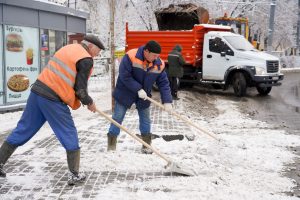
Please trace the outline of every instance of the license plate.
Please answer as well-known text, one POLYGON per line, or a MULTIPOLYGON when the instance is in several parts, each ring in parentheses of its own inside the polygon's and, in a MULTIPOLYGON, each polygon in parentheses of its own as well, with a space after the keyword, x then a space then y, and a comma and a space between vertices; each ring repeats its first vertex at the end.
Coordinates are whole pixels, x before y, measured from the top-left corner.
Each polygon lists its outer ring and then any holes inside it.
POLYGON ((272 80, 278 80, 280 78, 278 77, 273 77, 272 80))

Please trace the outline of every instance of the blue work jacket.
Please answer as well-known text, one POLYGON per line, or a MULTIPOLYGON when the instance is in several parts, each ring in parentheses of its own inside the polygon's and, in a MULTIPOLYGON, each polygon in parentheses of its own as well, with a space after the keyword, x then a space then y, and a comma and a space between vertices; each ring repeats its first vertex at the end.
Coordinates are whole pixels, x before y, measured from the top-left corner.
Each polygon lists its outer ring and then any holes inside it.
POLYGON ((164 69, 165 66, 163 61, 159 57, 151 63, 147 63, 146 59, 144 57, 144 46, 137 49, 133 49, 127 52, 125 56, 123 57, 119 67, 119 75, 117 81, 116 87, 113 93, 113 98, 125 107, 130 108, 134 102, 138 109, 144 109, 150 107, 150 101, 141 99, 138 96, 138 91, 143 88, 150 98, 153 85, 155 81, 160 91, 162 103, 172 103, 172 98, 170 90, 169 82, 166 73, 164 69))

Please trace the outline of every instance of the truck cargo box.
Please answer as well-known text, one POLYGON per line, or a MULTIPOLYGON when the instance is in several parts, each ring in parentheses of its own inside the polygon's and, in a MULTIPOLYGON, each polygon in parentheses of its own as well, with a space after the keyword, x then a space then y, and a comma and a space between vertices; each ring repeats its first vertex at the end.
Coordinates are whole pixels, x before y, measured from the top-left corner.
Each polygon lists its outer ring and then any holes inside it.
POLYGON ((162 52, 160 56, 166 63, 167 61, 168 53, 173 49, 176 44, 180 44, 183 48, 182 53, 186 61, 187 65, 191 65, 195 67, 201 66, 202 54, 204 34, 210 31, 230 31, 230 27, 224 26, 204 24, 197 25, 196 24, 192 30, 174 31, 130 31, 128 28, 128 23, 126 23, 126 44, 125 48, 126 52, 131 49, 136 48, 147 43, 147 41, 151 40, 155 40, 160 43, 162 48, 162 52))

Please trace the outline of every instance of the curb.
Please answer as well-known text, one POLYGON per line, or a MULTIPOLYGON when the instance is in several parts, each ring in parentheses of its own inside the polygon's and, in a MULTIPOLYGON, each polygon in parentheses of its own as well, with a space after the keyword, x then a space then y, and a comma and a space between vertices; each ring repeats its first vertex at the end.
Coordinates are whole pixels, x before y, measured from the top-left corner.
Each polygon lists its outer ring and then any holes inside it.
POLYGON ((285 73, 291 73, 296 72, 300 72, 300 68, 282 68, 280 71, 280 72, 285 73))

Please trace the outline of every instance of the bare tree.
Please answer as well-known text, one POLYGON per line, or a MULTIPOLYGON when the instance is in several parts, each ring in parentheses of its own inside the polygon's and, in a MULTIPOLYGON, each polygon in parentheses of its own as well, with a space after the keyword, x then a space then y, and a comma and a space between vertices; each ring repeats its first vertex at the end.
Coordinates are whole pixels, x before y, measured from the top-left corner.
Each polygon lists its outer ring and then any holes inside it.
MULTIPOLYGON (((256 33, 262 44, 268 32, 268 20, 270 9, 270 0, 163 0, 118 0, 116 7, 116 15, 115 26, 116 28, 115 35, 117 46, 125 46, 125 23, 129 21, 129 28, 136 30, 157 30, 157 25, 154 12, 158 9, 167 7, 171 4, 180 4, 193 3, 196 5, 206 8, 209 12, 211 18, 223 17, 225 12, 232 17, 247 17, 249 20, 249 25, 252 37, 256 33)), ((292 0, 277 0, 275 22, 275 28, 273 38, 273 47, 278 49, 283 49, 295 44, 294 32, 297 19, 297 8, 296 1, 292 0)), ((87 9, 90 14, 90 18, 88 21, 88 31, 99 34, 108 45, 109 25, 109 7, 108 0, 87 0, 87 9)))

